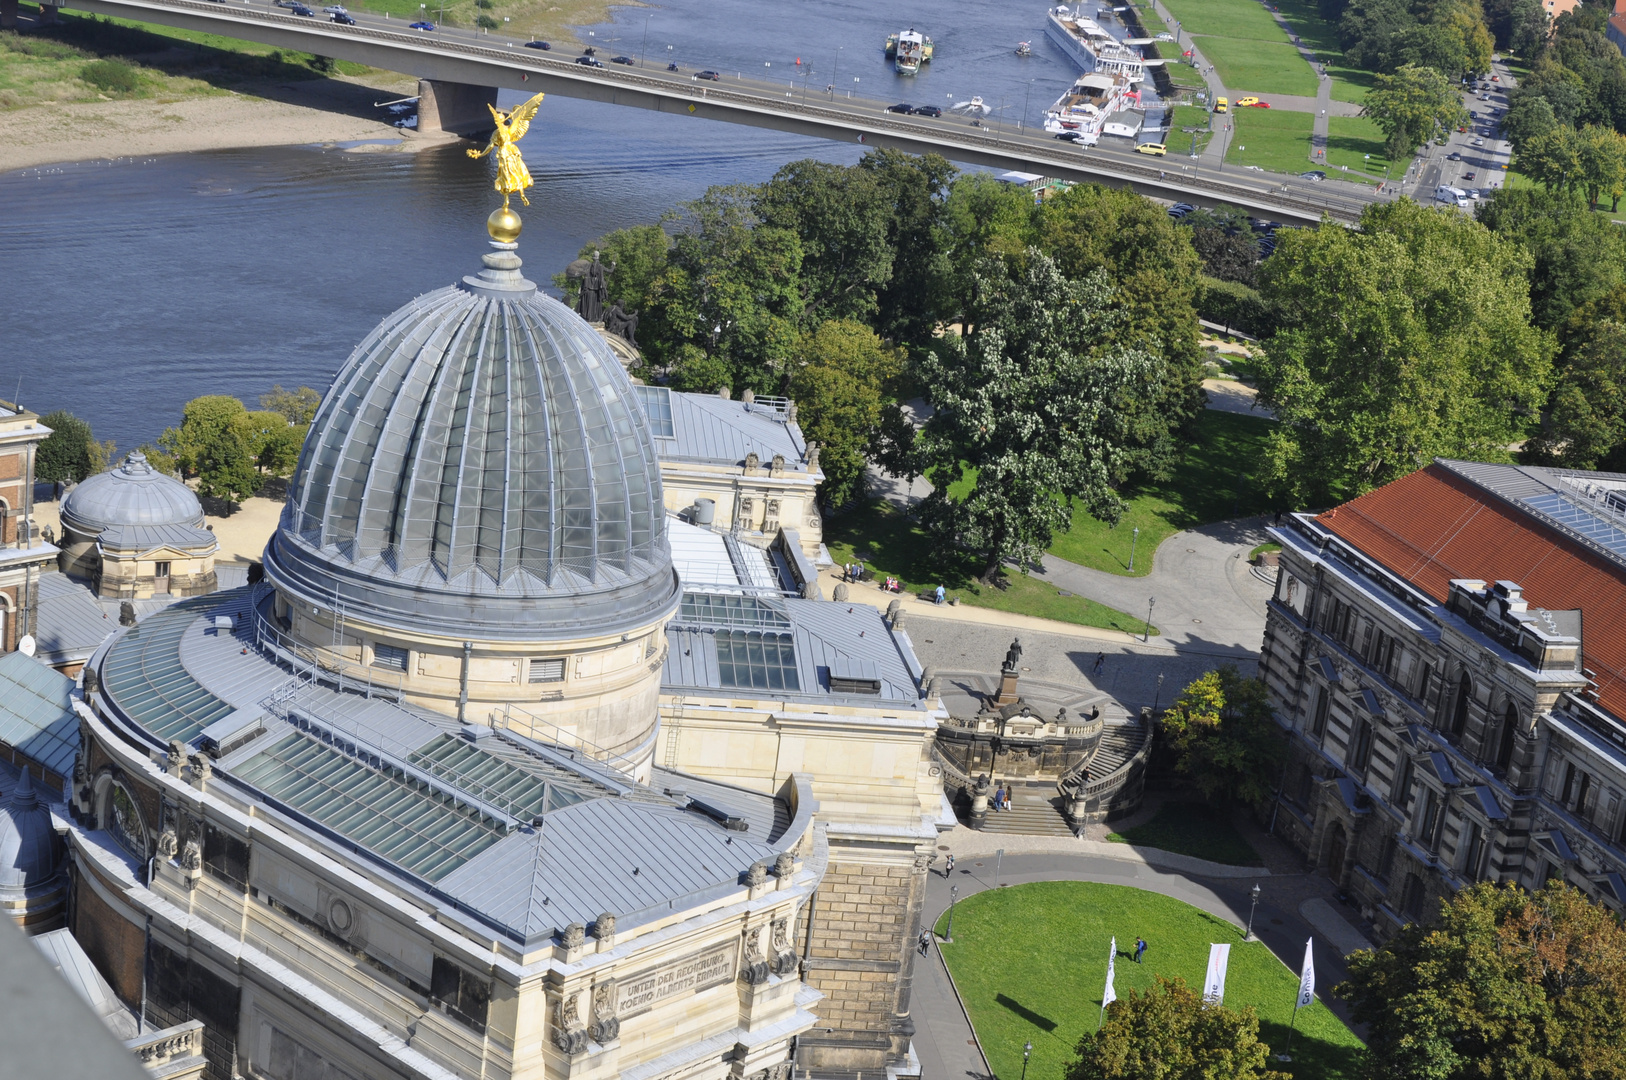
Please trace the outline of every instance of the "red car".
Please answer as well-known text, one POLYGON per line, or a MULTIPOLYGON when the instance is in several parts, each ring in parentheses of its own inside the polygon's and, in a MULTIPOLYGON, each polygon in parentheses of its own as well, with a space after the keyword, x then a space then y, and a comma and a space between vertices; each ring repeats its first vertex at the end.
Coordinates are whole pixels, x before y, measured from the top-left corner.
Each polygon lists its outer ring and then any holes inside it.
POLYGON ((1252 104, 1251 107, 1265 109, 1271 108, 1270 103, 1263 101, 1257 101, 1252 104))

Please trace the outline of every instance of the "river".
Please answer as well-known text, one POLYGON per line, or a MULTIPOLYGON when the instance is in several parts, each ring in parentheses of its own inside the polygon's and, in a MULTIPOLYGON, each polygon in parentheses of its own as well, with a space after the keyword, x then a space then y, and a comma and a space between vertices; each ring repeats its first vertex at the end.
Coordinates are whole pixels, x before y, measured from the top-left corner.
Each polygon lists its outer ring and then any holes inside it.
MULTIPOLYGON (((184 401, 202 394, 231 394, 250 404, 271 385, 325 387, 356 344, 389 310, 478 269, 492 196, 487 163, 470 161, 457 146, 409 154, 350 153, 341 148, 287 147, 72 164, 0 174, 0 280, 7 281, 10 311, 0 326, 0 395, 41 413, 64 407, 90 422, 97 436, 129 450, 177 422, 184 401)), ((1042 35, 1045 8, 951 0, 934 6, 849 0, 671 0, 661 6, 617 9, 613 22, 579 31, 602 52, 773 77, 816 91, 827 85, 889 100, 948 105, 979 93, 1006 123, 1035 122, 1076 73, 1042 35), (917 77, 897 76, 881 53, 886 34, 913 25, 935 39, 936 59, 917 77), (1035 55, 1019 59, 1014 46, 1031 40, 1035 55)), ((786 162, 806 157, 851 164, 863 148, 715 122, 550 96, 523 146, 536 183, 519 248, 529 277, 545 285, 592 238, 614 228, 656 221, 663 211, 715 184, 764 181, 786 162)))

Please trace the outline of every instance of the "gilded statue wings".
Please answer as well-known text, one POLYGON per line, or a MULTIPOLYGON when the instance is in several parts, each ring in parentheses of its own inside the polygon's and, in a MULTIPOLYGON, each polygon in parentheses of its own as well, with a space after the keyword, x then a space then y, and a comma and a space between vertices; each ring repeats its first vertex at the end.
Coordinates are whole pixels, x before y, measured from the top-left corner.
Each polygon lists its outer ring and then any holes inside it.
POLYGON ((511 111, 507 114, 510 141, 518 142, 528 131, 529 124, 536 114, 545 95, 540 92, 511 111))

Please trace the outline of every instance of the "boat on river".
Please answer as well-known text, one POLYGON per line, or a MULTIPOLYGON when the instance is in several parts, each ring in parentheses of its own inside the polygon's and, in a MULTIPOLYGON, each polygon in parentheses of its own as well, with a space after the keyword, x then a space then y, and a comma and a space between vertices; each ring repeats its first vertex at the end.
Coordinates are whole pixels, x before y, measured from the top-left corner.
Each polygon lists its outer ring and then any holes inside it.
POLYGON ((931 61, 933 53, 933 44, 931 39, 912 28, 891 35, 887 38, 885 51, 887 57, 893 59, 896 72, 902 74, 916 74, 922 65, 931 61))
POLYGON ((1126 125, 1111 118, 1140 105, 1141 95, 1137 85, 1122 74, 1095 72, 1082 75, 1045 113, 1044 129, 1052 134, 1065 135, 1081 145, 1094 145, 1103 134, 1122 134, 1126 125))
POLYGON ((1097 22, 1084 16, 1082 2, 1077 7, 1057 6, 1050 10, 1046 23, 1046 36, 1074 61, 1085 74, 1102 73, 1122 76, 1134 83, 1143 81, 1148 64, 1159 64, 1163 61, 1146 61, 1138 50, 1117 39, 1097 22))
POLYGON ((1025 41, 1018 44, 1016 48, 1016 55, 1020 57, 1030 57, 1032 53, 1031 43, 1025 41))

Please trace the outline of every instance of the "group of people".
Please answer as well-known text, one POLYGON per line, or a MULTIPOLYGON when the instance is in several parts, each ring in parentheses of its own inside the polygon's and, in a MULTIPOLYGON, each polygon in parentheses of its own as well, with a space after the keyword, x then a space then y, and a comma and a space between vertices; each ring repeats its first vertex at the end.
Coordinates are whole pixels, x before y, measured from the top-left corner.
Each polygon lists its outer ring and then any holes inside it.
POLYGON ((996 789, 990 801, 991 808, 995 810, 1010 810, 1011 794, 1001 783, 996 789))
POLYGON ((865 572, 865 568, 861 559, 850 563, 844 564, 842 581, 852 583, 862 582, 865 572))

